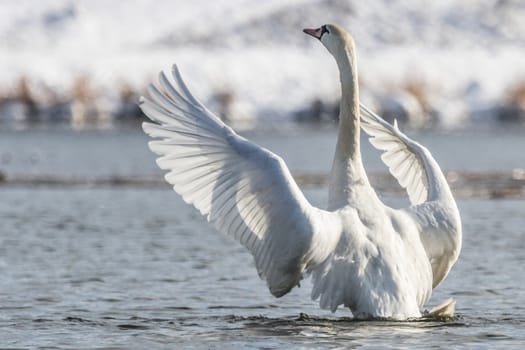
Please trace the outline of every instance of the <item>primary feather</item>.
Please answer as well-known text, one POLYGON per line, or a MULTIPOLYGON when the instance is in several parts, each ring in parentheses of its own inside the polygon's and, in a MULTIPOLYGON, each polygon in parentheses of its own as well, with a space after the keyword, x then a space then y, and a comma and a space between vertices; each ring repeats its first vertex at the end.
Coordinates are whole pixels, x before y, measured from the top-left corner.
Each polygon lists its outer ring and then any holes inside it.
POLYGON ((426 201, 428 197, 428 185, 427 170, 423 158, 428 156, 423 153, 424 147, 410 139, 400 131, 396 123, 390 125, 380 117, 367 108, 365 105, 361 104, 361 127, 370 137, 371 144, 376 148, 383 151, 382 160, 387 165, 390 172, 396 179, 402 187, 406 189, 410 199, 411 204, 415 205, 420 204, 426 201))

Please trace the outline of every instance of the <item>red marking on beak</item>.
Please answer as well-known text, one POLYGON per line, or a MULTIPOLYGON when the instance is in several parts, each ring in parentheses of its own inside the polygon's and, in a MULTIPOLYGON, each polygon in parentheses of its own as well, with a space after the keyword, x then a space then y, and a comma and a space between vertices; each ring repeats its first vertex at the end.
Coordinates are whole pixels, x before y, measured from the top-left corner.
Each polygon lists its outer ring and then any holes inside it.
POLYGON ((320 39, 322 35, 322 28, 319 28, 315 29, 303 29, 303 32, 314 37, 318 39, 320 39))

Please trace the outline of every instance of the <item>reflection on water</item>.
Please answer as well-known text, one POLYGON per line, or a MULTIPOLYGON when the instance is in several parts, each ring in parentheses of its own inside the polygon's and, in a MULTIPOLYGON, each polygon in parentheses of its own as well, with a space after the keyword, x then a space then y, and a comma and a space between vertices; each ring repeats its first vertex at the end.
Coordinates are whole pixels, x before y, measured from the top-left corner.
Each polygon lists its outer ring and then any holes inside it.
MULTIPOLYGON (((452 296, 457 302, 456 319, 413 322, 359 322, 351 320, 349 311, 341 307, 335 314, 322 310, 309 297, 311 285, 307 281, 283 298, 274 299, 257 275, 251 257, 240 245, 210 228, 196 211, 187 206, 167 187, 103 186, 37 187, 0 185, 0 348, 163 348, 282 348, 401 347, 426 349, 432 347, 499 348, 520 347, 525 341, 525 291, 523 283, 523 268, 525 261, 525 208, 523 199, 462 199, 458 201, 464 225, 463 252, 447 279, 435 290, 428 309, 452 296)), ((9 174, 67 174, 87 176, 114 175, 159 175, 140 134, 103 134, 81 134, 77 137, 43 133, 19 137, 7 136, 9 143, 0 137, 0 154, 12 154, 11 160, 2 160, 1 169, 9 174), (37 144, 44 145, 34 169, 25 162, 37 144)), ((293 158, 294 169, 308 171, 329 166, 331 156, 316 163, 297 151, 306 144, 300 136, 289 137, 297 147, 292 147, 276 137, 259 140, 293 158)), ((330 148, 331 136, 310 132, 309 137, 320 145, 320 151, 312 151, 319 158, 330 148)), ((324 188, 314 187, 305 191, 312 204, 323 206, 327 196, 324 188)), ((394 207, 406 202, 395 196, 383 198, 394 207)), ((467 160, 471 167, 486 169, 477 160, 467 160)), ((511 167, 519 167, 519 161, 514 161, 511 167)))
MULTIPOLYGON (((9 188, 0 188, 2 201, 0 205, 0 264, 1 282, 0 327, 2 347, 18 347, 47 346, 60 348, 127 347, 132 343, 139 347, 171 344, 187 347, 281 348, 293 344, 308 348, 389 345, 424 348, 460 344, 468 347, 488 344, 492 347, 516 346, 525 340, 525 294, 522 283, 522 269, 525 258, 525 208, 523 201, 470 199, 459 201, 464 223, 464 248, 459 261, 443 284, 435 292, 429 304, 435 305, 450 297, 456 298, 458 318, 452 320, 416 322, 359 322, 349 319, 350 313, 343 308, 333 314, 319 309, 317 303, 309 300, 310 286, 308 282, 281 299, 274 299, 257 276, 251 257, 236 242, 210 229, 203 219, 169 190, 161 188, 9 188)), ((320 205, 326 200, 324 189, 309 189, 306 194, 313 203, 320 205)), ((387 198, 393 205, 401 199, 387 198)))

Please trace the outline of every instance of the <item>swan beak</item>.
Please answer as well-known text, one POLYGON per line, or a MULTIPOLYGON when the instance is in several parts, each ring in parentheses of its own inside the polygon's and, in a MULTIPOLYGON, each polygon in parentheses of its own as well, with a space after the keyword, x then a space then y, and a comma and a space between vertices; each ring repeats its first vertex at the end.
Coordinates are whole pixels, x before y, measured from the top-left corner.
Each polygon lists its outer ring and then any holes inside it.
POLYGON ((322 28, 312 29, 310 29, 306 28, 308 29, 303 29, 303 32, 316 38, 320 40, 321 37, 323 33, 322 28))

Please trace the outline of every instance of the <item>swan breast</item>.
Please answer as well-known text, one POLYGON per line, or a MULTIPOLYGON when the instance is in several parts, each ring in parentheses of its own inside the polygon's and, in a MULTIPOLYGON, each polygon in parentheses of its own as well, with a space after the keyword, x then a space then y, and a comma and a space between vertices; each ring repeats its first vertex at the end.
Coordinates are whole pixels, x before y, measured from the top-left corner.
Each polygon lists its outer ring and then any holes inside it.
POLYGON ((404 319, 411 317, 420 317, 420 307, 429 299, 432 289, 432 270, 418 233, 409 216, 388 208, 374 215, 368 215, 356 225, 355 216, 361 216, 354 208, 346 207, 340 211, 343 224, 343 231, 332 255, 313 274, 314 287, 311 294, 314 299, 320 298, 320 307, 335 311, 340 304, 350 307, 355 317, 362 318, 383 316, 404 319))

